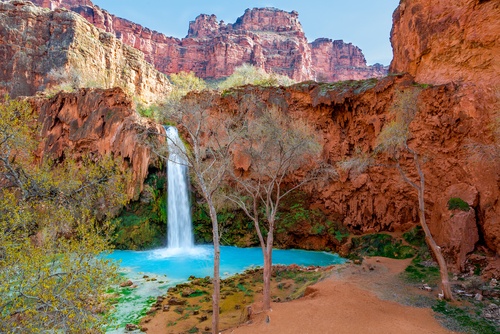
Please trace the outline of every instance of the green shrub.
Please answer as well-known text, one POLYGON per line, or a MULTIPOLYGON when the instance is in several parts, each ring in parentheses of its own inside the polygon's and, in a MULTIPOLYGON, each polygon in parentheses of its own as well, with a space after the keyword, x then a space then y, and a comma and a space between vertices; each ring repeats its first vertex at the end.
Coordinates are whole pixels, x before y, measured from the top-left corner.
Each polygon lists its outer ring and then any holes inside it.
POLYGON ((223 91, 224 91, 233 87, 243 86, 248 84, 252 85, 269 87, 270 86, 288 86, 294 83, 293 80, 286 76, 273 73, 267 73, 264 69, 255 67, 254 65, 244 64, 235 69, 232 75, 219 84, 218 88, 223 91))
POLYGON ((351 239, 353 247, 352 250, 353 255, 364 256, 379 256, 398 259, 406 259, 414 256, 416 252, 414 248, 406 245, 402 245, 402 241, 394 239, 392 236, 385 234, 371 234, 351 239))
POLYGON ((454 198, 450 198, 448 202, 448 209, 450 210, 454 210, 469 211, 470 207, 468 203, 461 199, 462 198, 452 197, 454 198))
POLYGON ((446 324, 450 322, 446 320, 451 319, 456 325, 452 327, 457 327, 459 328, 452 328, 461 332, 476 334, 497 334, 499 333, 498 329, 493 322, 480 316, 480 308, 485 307, 482 305, 474 305, 474 307, 463 307, 454 306, 444 301, 439 301, 432 308, 434 311, 442 315, 441 318, 446 317, 447 319, 441 319, 446 324))
POLYGON ((420 247, 426 246, 425 235, 421 226, 416 226, 416 227, 409 231, 404 233, 403 235, 403 239, 411 245, 413 246, 420 247))

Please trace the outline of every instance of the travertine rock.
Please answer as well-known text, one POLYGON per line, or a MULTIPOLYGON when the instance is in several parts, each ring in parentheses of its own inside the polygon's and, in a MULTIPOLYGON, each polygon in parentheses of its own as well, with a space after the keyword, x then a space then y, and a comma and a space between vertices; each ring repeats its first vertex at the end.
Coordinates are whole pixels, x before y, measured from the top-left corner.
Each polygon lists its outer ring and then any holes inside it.
POLYGON ((157 158, 137 137, 149 129, 157 132, 162 131, 161 126, 138 116, 134 110, 131 98, 120 88, 106 89, 86 89, 82 88, 73 93, 60 93, 51 98, 41 97, 31 97, 29 100, 36 114, 41 125, 40 136, 43 140, 40 145, 37 154, 45 159, 57 159, 70 156, 76 158, 84 154, 112 155, 123 158, 125 168, 131 170, 132 177, 127 190, 129 197, 137 199, 143 188, 143 182, 147 175, 149 166, 154 164, 157 158))
POLYGON ((9 93, 14 96, 30 95, 58 84, 65 83, 76 85, 110 87, 121 86, 129 93, 138 97, 145 102, 151 102, 168 93, 171 89, 168 78, 146 62, 142 53, 122 43, 110 34, 99 30, 75 13, 64 9, 49 10, 35 6, 29 1, 14 1, 0 2, 0 81, 0 94, 9 93))
POLYGON ((302 29, 296 11, 287 12, 273 8, 248 9, 234 24, 226 24, 222 21, 218 21, 215 15, 200 15, 190 23, 187 37, 182 39, 172 38, 111 14, 86 0, 73 0, 69 1, 57 0, 33 0, 36 4, 46 7, 65 7, 80 14, 97 27, 114 34, 125 43, 142 51, 150 62, 160 71, 167 74, 183 71, 194 71, 197 76, 208 79, 225 77, 233 73, 235 67, 247 62, 263 69, 288 76, 298 81, 314 79, 323 80, 337 80, 360 79, 383 76, 387 73, 387 69, 380 65, 368 66, 360 49, 342 41, 319 40, 309 45, 302 29))

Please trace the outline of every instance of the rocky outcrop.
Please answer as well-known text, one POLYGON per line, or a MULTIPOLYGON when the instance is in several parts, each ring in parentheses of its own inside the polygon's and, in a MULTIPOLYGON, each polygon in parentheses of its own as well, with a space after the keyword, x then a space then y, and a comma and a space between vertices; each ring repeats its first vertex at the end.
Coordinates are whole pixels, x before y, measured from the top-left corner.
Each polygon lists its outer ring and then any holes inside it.
POLYGON ((345 43, 341 40, 332 41, 331 39, 323 38, 319 38, 310 44, 312 55, 312 63, 315 73, 315 80, 322 82, 328 82, 350 80, 359 80, 369 78, 386 76, 388 69, 381 64, 375 64, 372 66, 366 66, 366 60, 360 48, 349 43, 345 43))
POLYGON ((272 8, 249 9, 231 25, 217 20, 216 16, 202 14, 190 23, 187 37, 182 39, 172 38, 129 21, 115 16, 85 0, 73 0, 69 1, 57 0, 33 0, 36 4, 46 7, 65 7, 80 14, 97 27, 113 34, 125 43, 142 51, 148 60, 160 71, 167 74, 183 71, 194 71, 197 76, 208 79, 225 77, 233 73, 235 67, 249 63, 266 70, 288 76, 299 81, 312 79, 331 80, 361 79, 377 76, 384 76, 388 70, 382 66, 367 66, 360 49, 342 41, 328 42, 321 40, 309 44, 300 25, 297 11, 287 12, 272 8))
POLYGON ((148 146, 142 143, 138 138, 149 129, 156 132, 161 130, 160 126, 146 119, 139 117, 134 109, 132 99, 120 88, 106 89, 88 89, 82 88, 73 93, 58 93, 53 98, 39 97, 31 97, 29 100, 41 126, 40 133, 42 139, 36 155, 44 158, 57 160, 66 157, 77 158, 85 154, 98 155, 102 156, 111 154, 115 157, 119 157, 123 160, 124 168, 131 172, 131 179, 127 189, 128 197, 137 199, 143 188, 143 182, 147 175, 149 166, 154 165, 157 159, 148 146))
POLYGON ((74 86, 122 87, 129 93, 146 102, 151 102, 168 93, 171 89, 168 78, 146 62, 142 53, 124 44, 108 33, 101 31, 73 12, 63 9, 48 10, 34 5, 29 1, 14 1, 0 2, 0 78, 0 94, 8 93, 14 96, 34 94, 60 84, 74 86))
POLYGON ((391 36, 394 56, 390 68, 390 72, 407 72, 413 75, 417 82, 424 83, 438 84, 463 81, 482 83, 488 86, 500 84, 500 40, 500 2, 490 0, 408 0, 402 2, 393 14, 393 25, 391 36))

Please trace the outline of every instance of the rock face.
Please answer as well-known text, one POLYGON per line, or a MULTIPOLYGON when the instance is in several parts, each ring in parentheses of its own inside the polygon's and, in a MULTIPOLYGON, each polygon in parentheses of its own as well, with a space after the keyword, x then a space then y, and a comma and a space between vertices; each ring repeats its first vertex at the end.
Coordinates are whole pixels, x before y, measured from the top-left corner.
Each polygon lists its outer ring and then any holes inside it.
MULTIPOLYGON (((401 3, 394 13, 391 39, 394 55, 390 68, 390 72, 407 72, 413 75, 417 82, 428 84, 461 83, 466 89, 468 98, 462 98, 463 109, 472 111, 466 114, 473 119, 482 123, 483 133, 477 133, 474 143, 488 143, 498 154, 500 139, 491 130, 500 109, 500 42, 500 5, 499 1, 483 0, 460 0, 454 1, 408 0, 401 3), (477 106, 473 112, 472 105, 477 106)), ((467 181, 476 188, 479 194, 479 207, 473 207, 480 222, 479 231, 491 249, 500 254, 500 239, 499 176, 500 162, 469 159, 468 163, 463 165, 467 181)), ((434 232, 441 237, 441 241, 450 245, 464 244, 457 251, 459 255, 457 259, 461 267, 462 252, 465 248, 469 250, 476 237, 466 236, 476 232, 469 222, 470 213, 460 213, 462 217, 449 220, 450 214, 441 203, 433 220, 436 224, 434 232), (459 240, 446 227, 457 222, 461 227, 455 226, 463 237, 459 240)), ((446 127, 440 131, 448 131, 446 127)))
POLYGON ((143 182, 148 173, 148 167, 155 164, 156 156, 152 154, 149 148, 138 140, 139 135, 149 129, 157 132, 161 130, 161 126, 139 117, 134 110, 131 98, 120 88, 106 89, 87 89, 83 88, 73 93, 58 93, 53 98, 37 97, 31 97, 29 101, 38 117, 41 126, 40 135, 44 139, 41 143, 37 153, 40 157, 58 159, 67 156, 78 157, 84 154, 112 155, 123 159, 125 168, 131 170, 132 178, 128 186, 128 197, 137 199, 143 188, 143 182))
MULTIPOLYGON (((423 165, 426 181, 425 201, 429 225, 444 250, 452 270, 461 269, 466 255, 475 249, 478 242, 486 245, 493 252, 500 253, 500 235, 497 222, 500 210, 500 168, 495 168, 495 162, 483 161, 472 154, 468 147, 470 143, 485 142, 485 130, 490 118, 477 115, 485 115, 490 107, 482 99, 483 92, 473 85, 448 84, 426 87, 416 87, 412 77, 408 75, 400 75, 356 83, 330 84, 302 83, 287 88, 263 90, 247 86, 221 98, 213 107, 234 112, 252 112, 256 107, 248 97, 252 95, 269 106, 276 105, 295 117, 314 125, 322 140, 323 161, 336 167, 336 163, 354 155, 356 151, 371 152, 376 144, 376 137, 390 118, 388 112, 398 91, 420 89, 417 103, 420 110, 411 126, 412 137, 411 146, 423 156, 431 159, 423 165), (449 212, 446 206, 447 201, 456 195, 469 203, 471 208, 468 212, 449 212)), ((416 191, 402 179, 396 169, 376 166, 360 174, 354 172, 340 173, 338 179, 304 189, 310 194, 312 207, 321 209, 335 221, 339 221, 352 232, 360 234, 387 231, 405 231, 418 224, 418 203, 416 191)), ((307 233, 310 229, 305 226, 295 230, 302 235, 288 236, 303 243, 311 242, 316 245, 331 246, 324 243, 329 236, 314 236, 307 233), (313 238, 322 238, 323 244, 313 238)), ((410 171, 410 178, 415 178, 416 173, 411 164, 403 163, 410 171)))
POLYGON ((332 39, 320 38, 310 44, 312 55, 312 65, 315 72, 315 80, 322 82, 327 82, 349 80, 359 80, 369 78, 386 76, 388 69, 381 64, 375 64, 371 66, 366 66, 366 61, 360 48, 349 43, 345 43, 341 40, 332 41, 332 39))
POLYGON ((127 92, 147 102, 153 101, 169 92, 171 88, 168 79, 146 62, 142 53, 122 43, 112 35, 95 28, 80 16, 64 9, 49 10, 35 6, 28 1, 0 2, 0 28, 1 32, 0 47, 0 94, 8 93, 14 96, 29 95, 62 83, 77 86, 123 87, 127 92))
POLYGON ((233 24, 226 24, 222 21, 218 21, 215 15, 201 15, 190 23, 187 37, 182 39, 172 38, 129 21, 115 16, 85 0, 33 0, 38 5, 51 8, 64 7, 80 14, 97 27, 113 34, 124 43, 142 51, 148 60, 160 71, 167 74, 183 71, 194 71, 200 78, 211 79, 225 77, 233 73, 235 67, 248 63, 292 78, 299 81, 312 79, 333 80, 361 79, 386 75, 387 69, 380 65, 368 66, 360 49, 344 42, 321 39, 309 44, 300 25, 297 11, 287 12, 273 8, 249 9, 233 24))
POLYGON ((500 60, 500 2, 492 0, 408 0, 401 3, 393 15, 393 26, 391 34, 391 39, 394 55, 390 68, 391 72, 407 72, 413 75, 417 82, 436 84, 446 83, 452 81, 484 82, 486 85, 499 84, 500 60))

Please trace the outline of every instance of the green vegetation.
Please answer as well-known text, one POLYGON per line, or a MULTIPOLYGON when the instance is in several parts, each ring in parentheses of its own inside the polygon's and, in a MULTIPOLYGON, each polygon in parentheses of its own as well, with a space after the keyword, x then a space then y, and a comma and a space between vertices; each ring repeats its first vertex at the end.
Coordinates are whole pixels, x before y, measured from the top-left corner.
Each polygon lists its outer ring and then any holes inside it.
POLYGON ((416 252, 414 248, 407 245, 403 245, 401 240, 398 240, 387 234, 371 234, 358 237, 353 237, 351 241, 352 245, 351 255, 353 258, 361 256, 379 256, 397 259, 406 259, 414 256, 416 252))
POLYGON ((469 204, 460 198, 457 198, 453 197, 455 198, 450 198, 448 202, 448 209, 451 210, 457 210, 466 211, 466 212, 470 210, 470 208, 469 204))
POLYGON ((474 334, 498 334, 499 332, 498 328, 493 321, 488 320, 481 316, 481 310, 485 306, 481 303, 475 303, 477 304, 469 307, 465 306, 458 307, 450 304, 445 301, 438 301, 436 305, 432 307, 434 311, 442 315, 441 319, 447 327, 452 327, 453 330, 474 334), (451 318, 453 323, 449 323, 451 318))
POLYGON ((219 84, 218 89, 224 92, 231 88, 247 85, 251 85, 268 87, 273 86, 288 86, 294 84, 293 80, 286 76, 273 73, 267 73, 264 69, 255 67, 254 65, 244 64, 234 69, 233 75, 231 75, 219 84))
POLYGON ((320 93, 325 94, 329 91, 334 91, 343 94, 351 91, 355 94, 360 94, 365 92, 370 89, 374 88, 378 82, 378 78, 369 78, 371 79, 359 80, 352 80, 340 81, 329 83, 320 83, 320 93))
POLYGON ((117 249, 127 249, 138 250, 152 248, 162 246, 166 240, 166 232, 167 210, 165 183, 165 174, 156 172, 158 173, 151 172, 145 182, 144 189, 139 200, 128 204, 114 221, 116 228, 116 232, 113 238, 113 243, 117 249))
POLYGON ((99 256, 109 248, 108 241, 111 225, 108 219, 114 210, 126 202, 125 183, 129 176, 120 171, 120 162, 109 157, 100 159, 83 157, 76 161, 67 158, 61 162, 37 162, 31 152, 39 143, 35 140, 36 124, 28 103, 6 97, 0 105, 0 269, 0 332, 40 333, 44 332, 100 332, 107 320, 105 315, 108 309, 103 302, 105 289, 117 278, 115 265, 99 256))

